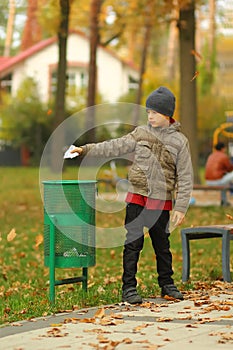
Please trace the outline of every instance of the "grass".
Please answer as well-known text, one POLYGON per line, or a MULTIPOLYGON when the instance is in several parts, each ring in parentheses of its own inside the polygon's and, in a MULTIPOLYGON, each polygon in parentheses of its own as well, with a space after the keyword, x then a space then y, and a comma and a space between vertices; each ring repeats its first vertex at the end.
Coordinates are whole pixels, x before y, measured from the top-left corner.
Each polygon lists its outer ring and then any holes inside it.
MULTIPOLYGON (((96 252, 96 266, 89 268, 88 293, 83 292, 80 283, 56 287, 56 304, 51 306, 48 299, 49 275, 48 268, 44 266, 43 247, 41 240, 43 233, 43 207, 38 184, 38 168, 9 168, 1 167, 0 198, 1 205, 0 220, 0 302, 1 324, 42 316, 67 310, 117 302, 121 298, 122 247, 98 248, 96 252)), ((221 241, 217 239, 195 241, 191 241, 191 281, 184 284, 181 282, 182 254, 179 230, 175 230, 171 236, 171 246, 173 254, 174 279, 177 285, 184 290, 195 288, 195 283, 200 281, 210 283, 221 278, 221 241)), ((139 289, 143 297, 152 297, 159 294, 155 264, 155 260, 149 239, 146 235, 144 248, 140 258, 138 275, 139 289)), ((217 207, 190 207, 183 227, 194 225, 217 224, 230 223, 226 215, 231 213, 229 208, 217 207)), ((118 208, 115 213, 97 211, 97 225, 104 227, 124 225, 124 210, 118 208)), ((56 269, 56 278, 65 278, 80 274, 81 269, 56 269)), ((63 177, 67 179, 73 179, 77 170, 66 168, 63 177)), ((108 208, 115 203, 108 202, 108 208)), ((99 190, 104 191, 103 186, 99 190)), ((231 258, 233 253, 231 246, 231 258)))

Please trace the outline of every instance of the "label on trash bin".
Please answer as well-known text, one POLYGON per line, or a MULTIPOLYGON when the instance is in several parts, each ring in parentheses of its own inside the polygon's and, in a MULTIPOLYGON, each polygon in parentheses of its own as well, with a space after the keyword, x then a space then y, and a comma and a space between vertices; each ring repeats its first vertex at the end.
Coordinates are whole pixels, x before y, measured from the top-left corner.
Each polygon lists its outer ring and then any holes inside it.
POLYGON ((89 254, 87 253, 79 253, 75 247, 63 253, 63 256, 66 257, 85 257, 89 254))

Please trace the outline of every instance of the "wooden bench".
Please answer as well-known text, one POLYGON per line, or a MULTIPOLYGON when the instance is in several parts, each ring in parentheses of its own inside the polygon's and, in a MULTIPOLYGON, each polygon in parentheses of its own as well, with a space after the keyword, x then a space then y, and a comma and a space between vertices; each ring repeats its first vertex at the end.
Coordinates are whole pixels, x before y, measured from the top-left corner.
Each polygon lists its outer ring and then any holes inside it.
POLYGON ((197 190, 210 191, 208 190, 217 191, 225 191, 232 190, 233 188, 233 187, 228 185, 227 186, 223 186, 217 185, 219 186, 213 185, 215 186, 210 185, 194 184, 193 186, 193 190, 197 190))
MULTIPOLYGON (((193 187, 193 191, 199 190, 204 191, 211 191, 226 192, 231 190, 232 192, 233 188, 233 187, 229 185, 222 186, 218 185, 210 185, 194 184, 193 187)), ((220 205, 227 205, 227 203, 222 203, 222 198, 220 201, 220 205)))
POLYGON ((224 281, 231 282, 230 267, 230 241, 233 240, 233 225, 212 225, 210 226, 200 226, 192 227, 181 229, 182 249, 182 255, 183 259, 182 268, 182 281, 184 282, 188 280, 190 275, 190 245, 189 240, 195 240, 209 238, 222 238, 222 272, 224 281))

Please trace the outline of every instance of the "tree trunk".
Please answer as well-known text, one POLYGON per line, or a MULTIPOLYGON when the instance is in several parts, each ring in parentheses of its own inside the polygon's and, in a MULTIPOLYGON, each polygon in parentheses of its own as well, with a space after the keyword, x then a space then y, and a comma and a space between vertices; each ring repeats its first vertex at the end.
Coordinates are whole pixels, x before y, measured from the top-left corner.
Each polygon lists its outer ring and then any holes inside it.
POLYGON ((138 123, 139 117, 139 111, 141 103, 142 95, 142 93, 143 81, 146 68, 146 61, 148 52, 149 44, 150 46, 151 30, 151 25, 150 23, 146 23, 146 25, 144 29, 145 31, 143 44, 141 60, 140 67, 140 72, 139 81, 136 99, 136 105, 134 110, 133 119, 133 124, 135 127, 138 123))
POLYGON ((189 140, 193 165, 194 171, 194 181, 199 182, 198 169, 198 155, 197 132, 197 114, 196 91, 196 81, 195 77, 196 69, 195 57, 192 53, 195 48, 195 2, 193 0, 185 7, 180 10, 179 30, 180 48, 180 119, 183 131, 189 140))
POLYGON ((37 17, 38 4, 38 0, 28 0, 27 17, 22 36, 21 45, 21 51, 23 51, 37 43, 41 41, 42 39, 42 29, 38 22, 37 17))
POLYGON ((11 48, 12 40, 14 26, 15 14, 15 0, 10 0, 9 3, 9 14, 7 24, 7 29, 5 42, 4 51, 3 55, 6 57, 10 56, 10 52, 11 48))
POLYGON ((177 56, 178 32, 177 23, 179 14, 176 8, 172 12, 172 20, 169 27, 168 49, 167 58, 167 77, 168 81, 172 81, 175 79, 176 75, 176 61, 177 56))
MULTIPOLYGON (((97 74, 97 67, 96 63, 97 57, 97 51, 100 40, 99 31, 99 15, 101 7, 102 0, 92 0, 90 7, 90 49, 89 72, 88 88, 87 103, 87 107, 95 106, 96 102, 96 96, 97 74)), ((86 131, 88 131, 87 136, 86 142, 95 142, 95 108, 87 108, 86 125, 86 131)))
MULTIPOLYGON (((209 0, 209 25, 208 40, 208 44, 209 62, 213 61, 212 60, 215 52, 215 38, 216 32, 215 17, 216 7, 215 0, 209 0)), ((209 69, 211 70, 211 63, 209 69)))
POLYGON ((65 136, 63 128, 57 128, 61 124, 65 118, 65 100, 66 82, 66 78, 67 60, 66 62, 67 48, 68 31, 69 23, 70 0, 60 0, 60 14, 61 18, 60 23, 58 34, 59 58, 58 62, 57 77, 57 87, 55 100, 54 123, 54 129, 56 129, 56 137, 54 137, 52 144, 52 169, 56 172, 61 170, 63 161, 63 153, 65 136))

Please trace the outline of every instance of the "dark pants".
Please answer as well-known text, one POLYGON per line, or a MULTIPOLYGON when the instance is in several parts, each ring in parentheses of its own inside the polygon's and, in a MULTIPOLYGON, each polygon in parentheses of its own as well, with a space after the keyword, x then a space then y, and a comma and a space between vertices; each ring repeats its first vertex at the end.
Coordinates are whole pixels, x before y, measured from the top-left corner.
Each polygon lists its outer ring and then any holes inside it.
POLYGON ((129 203, 126 208, 125 227, 127 231, 123 254, 123 277, 122 275, 123 284, 122 289, 125 290, 131 287, 136 287, 137 283, 136 277, 137 269, 137 265, 140 253, 143 247, 144 241, 144 234, 143 229, 145 226, 149 228, 149 233, 154 251, 156 256, 159 287, 161 287, 167 284, 173 284, 173 280, 171 276, 173 275, 172 264, 172 255, 170 251, 170 247, 168 226, 170 215, 169 211, 151 210, 146 209, 140 205, 129 203))

